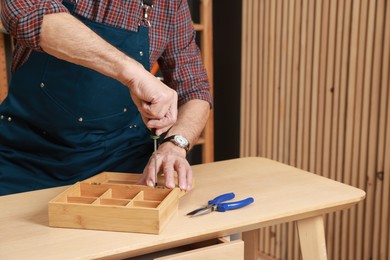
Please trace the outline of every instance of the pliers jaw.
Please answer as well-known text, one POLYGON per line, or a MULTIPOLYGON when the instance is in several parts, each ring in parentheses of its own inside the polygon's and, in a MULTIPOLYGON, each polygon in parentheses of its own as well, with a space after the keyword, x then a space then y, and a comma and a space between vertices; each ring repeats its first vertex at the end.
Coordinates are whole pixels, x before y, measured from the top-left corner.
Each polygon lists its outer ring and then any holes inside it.
POLYGON ((197 209, 188 213, 187 212, 187 216, 191 216, 191 217, 203 215, 210 213, 217 210, 217 205, 208 205, 208 206, 200 208, 197 209))

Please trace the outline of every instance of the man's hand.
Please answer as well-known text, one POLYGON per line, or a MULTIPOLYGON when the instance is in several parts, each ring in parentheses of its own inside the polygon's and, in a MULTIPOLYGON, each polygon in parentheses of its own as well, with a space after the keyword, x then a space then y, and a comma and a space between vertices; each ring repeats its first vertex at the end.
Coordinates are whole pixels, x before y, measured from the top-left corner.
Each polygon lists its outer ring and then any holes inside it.
POLYGON ((175 91, 167 86, 154 76, 145 70, 144 69, 143 75, 129 81, 126 85, 129 87, 131 96, 141 115, 146 126, 150 129, 155 128, 157 136, 169 130, 168 129, 177 121, 177 107, 178 97, 176 91, 175 91))
MULTIPOLYGON (((160 174, 164 174, 166 187, 171 188, 175 186, 174 176, 175 172, 177 173, 178 185, 183 190, 190 190, 192 187, 192 170, 186 158, 186 153, 185 149, 181 148, 170 142, 165 142, 159 146, 157 156, 157 168, 160 174)), ((177 134, 185 136, 191 145, 196 144, 198 138, 207 121, 210 109, 209 102, 194 99, 184 104, 179 108, 177 121, 168 132, 166 136, 171 136, 177 134)), ((155 182, 155 164, 153 154, 145 168, 139 184, 154 186, 155 182)))
MULTIPOLYGON (((168 143, 161 144, 158 150, 157 159, 157 169, 159 169, 159 174, 164 174, 165 182, 165 186, 168 188, 175 188, 175 181, 174 177, 176 171, 177 175, 178 185, 180 189, 187 191, 191 189, 192 185, 192 170, 186 158, 186 151, 182 148, 175 145, 170 142, 166 142, 168 143)), ((155 183, 155 162, 152 155, 149 161, 144 170, 143 175, 139 183, 140 184, 149 186, 154 187, 155 183)))

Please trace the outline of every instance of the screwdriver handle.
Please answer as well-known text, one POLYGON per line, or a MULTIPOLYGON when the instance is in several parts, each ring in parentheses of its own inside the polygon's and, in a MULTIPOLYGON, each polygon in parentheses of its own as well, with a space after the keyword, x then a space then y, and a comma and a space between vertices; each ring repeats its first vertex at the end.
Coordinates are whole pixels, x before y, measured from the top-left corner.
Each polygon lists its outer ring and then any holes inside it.
POLYGON ((158 139, 161 137, 158 135, 156 135, 156 130, 157 129, 153 128, 151 130, 151 138, 154 139, 158 139))

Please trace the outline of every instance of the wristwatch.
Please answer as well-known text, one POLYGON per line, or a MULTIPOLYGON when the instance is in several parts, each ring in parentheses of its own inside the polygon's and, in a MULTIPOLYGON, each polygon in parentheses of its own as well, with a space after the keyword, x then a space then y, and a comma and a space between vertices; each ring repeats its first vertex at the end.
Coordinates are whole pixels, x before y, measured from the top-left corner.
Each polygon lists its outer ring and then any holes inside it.
POLYGON ((172 135, 174 136, 170 136, 164 139, 161 143, 162 144, 169 141, 178 146, 185 149, 187 153, 188 151, 190 146, 189 142, 184 136, 180 135, 172 135))

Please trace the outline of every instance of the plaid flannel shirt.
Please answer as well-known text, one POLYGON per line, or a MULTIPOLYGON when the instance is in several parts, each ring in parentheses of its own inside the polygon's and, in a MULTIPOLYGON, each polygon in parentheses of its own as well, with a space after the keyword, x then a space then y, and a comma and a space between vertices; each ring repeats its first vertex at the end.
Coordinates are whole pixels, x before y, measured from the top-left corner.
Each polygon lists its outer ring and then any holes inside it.
MULTIPOLYGON (((201 60, 200 52, 195 40, 195 34, 187 0, 154 0, 152 10, 149 15, 151 25, 149 29, 150 51, 150 65, 158 62, 166 84, 178 92, 179 100, 179 105, 193 99, 205 100, 212 103, 206 71, 201 60)), ((61 4, 62 0, 2 0, 1 19, 6 29, 16 41, 13 55, 12 70, 16 70, 26 61, 33 50, 42 51, 40 44, 40 32, 43 16, 47 14, 69 11, 61 4)), ((76 6, 75 13, 97 22, 120 28, 134 31, 138 31, 138 23, 143 14, 141 0, 130 0, 126 1, 120 0, 79 0, 76 6)))

